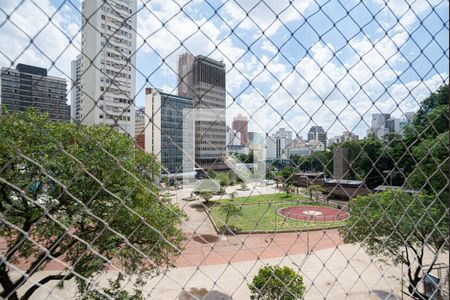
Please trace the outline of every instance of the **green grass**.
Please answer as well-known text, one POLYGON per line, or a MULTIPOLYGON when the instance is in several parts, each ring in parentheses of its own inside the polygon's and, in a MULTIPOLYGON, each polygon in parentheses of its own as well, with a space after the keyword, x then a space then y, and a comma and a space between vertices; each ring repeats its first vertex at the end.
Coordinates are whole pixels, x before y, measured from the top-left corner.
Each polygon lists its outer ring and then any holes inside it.
MULTIPOLYGON (((312 203, 305 198, 297 195, 293 195, 287 198, 285 194, 272 194, 273 195, 256 196, 237 198, 233 201, 242 207, 243 216, 239 217, 231 217, 228 225, 237 227, 242 231, 248 232, 259 231, 270 232, 284 230, 307 230, 318 229, 341 226, 345 225, 345 221, 331 222, 309 222, 287 219, 277 213, 278 209, 289 206, 302 205, 321 205, 318 203, 312 203)), ((224 225, 225 216, 219 210, 220 204, 211 207, 210 212, 211 216, 218 227, 224 225)), ((231 200, 221 200, 219 203, 233 202, 231 200)))
POLYGON ((222 203, 248 204, 274 203, 277 202, 289 202, 294 201, 295 203, 298 199, 300 201, 309 200, 303 196, 292 194, 288 196, 286 193, 277 193, 275 194, 268 194, 251 196, 239 197, 233 200, 229 199, 225 199, 210 201, 213 203, 219 204, 222 203))

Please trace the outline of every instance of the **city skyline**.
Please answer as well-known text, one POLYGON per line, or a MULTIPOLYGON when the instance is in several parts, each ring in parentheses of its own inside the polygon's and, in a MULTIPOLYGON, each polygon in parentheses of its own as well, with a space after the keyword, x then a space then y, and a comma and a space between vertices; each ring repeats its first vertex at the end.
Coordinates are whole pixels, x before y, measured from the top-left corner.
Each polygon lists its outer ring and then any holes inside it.
MULTIPOLYGON (((406 42, 405 34, 415 28, 418 18, 408 12, 401 20, 404 30, 399 26, 389 29, 388 25, 396 22, 386 14, 379 14, 378 18, 386 24, 387 35, 384 39, 382 33, 370 30, 367 35, 351 36, 351 25, 343 31, 344 36, 352 37, 344 49, 338 39, 326 35, 320 43, 314 39, 314 32, 309 37, 307 28, 301 28, 304 37, 301 41, 303 47, 283 46, 283 24, 268 25, 263 16, 268 13, 259 7, 252 14, 257 24, 267 29, 267 36, 258 41, 248 54, 239 60, 247 48, 233 35, 222 43, 218 43, 227 35, 227 30, 217 31, 220 26, 217 22, 207 22, 205 27, 212 40, 196 35, 183 43, 183 47, 179 49, 180 41, 176 44, 167 29, 162 29, 156 18, 165 19, 174 7, 172 2, 163 8, 158 1, 153 1, 146 10, 138 3, 137 26, 137 57, 136 106, 143 106, 143 88, 150 86, 174 93, 176 89, 177 58, 180 53, 187 52, 223 60, 227 67, 227 112, 231 115, 243 114, 251 116, 258 124, 249 131, 273 132, 274 125, 293 129, 302 135, 313 125, 319 125, 333 137, 347 130, 363 136, 370 125, 372 113, 384 112, 401 118, 401 111, 416 111, 420 101, 439 86, 448 81, 448 66, 441 60, 442 50, 448 48, 448 43, 438 25, 432 23, 431 31, 435 33, 435 41, 424 32, 414 32, 412 37, 417 41, 427 42, 427 56, 433 64, 432 69, 414 65, 416 72, 404 69, 405 61, 414 61, 422 55, 406 42), (376 51, 383 46, 389 59, 389 65, 381 65, 382 59, 376 51), (365 73, 369 74, 376 70, 375 75, 382 83, 365 82, 365 73), (393 39, 402 50, 390 57, 389 50, 396 51, 393 39), (325 82, 330 80, 342 84, 332 88, 325 82), (321 66, 330 78, 318 73, 321 66), (345 76, 345 65, 350 69, 350 76, 345 76), (359 64, 355 60, 360 55, 364 61, 359 64), (303 87, 304 81, 312 83, 311 87, 303 87), (363 89, 358 89, 358 80, 362 81, 363 89), (247 89, 249 79, 254 86, 247 89), (373 107, 370 99, 377 99, 373 107), (213 44, 220 44, 217 50, 213 44), (292 49, 301 50, 295 54, 292 49), (271 105, 263 105, 267 100, 271 105), (350 99, 352 106, 346 105, 350 99), (151 16, 149 9, 156 15, 151 16), (388 86, 387 91, 381 86, 388 86), (339 114, 339 121, 334 120, 339 114), (281 81, 284 88, 279 87, 281 81)), ((27 38, 7 26, 3 26, 0 31, 8 40, 5 56, 0 57, 0 65, 6 66, 22 61, 26 63, 49 68, 52 75, 70 77, 70 62, 75 59, 81 49, 80 14, 81 2, 75 0, 74 7, 66 4, 52 19, 74 42, 64 51, 69 38, 55 28, 47 29, 34 39, 34 45, 17 58, 12 49, 27 44, 27 38), (37 51, 35 47, 44 49, 48 58, 37 51), (51 47, 44 42, 48 40, 52 41, 51 47), (63 51, 62 57, 56 55, 63 51)), ((180 15, 166 25, 182 40, 199 29, 194 24, 200 21, 207 11, 202 3, 193 3, 191 8, 199 8, 192 14, 193 22, 180 15)), ((231 1, 219 11, 230 24, 236 24, 242 16, 242 10, 231 1)), ((296 29, 297 12, 293 9, 280 16, 288 28, 296 29)), ((388 12, 389 8, 400 14, 406 6, 386 7, 376 1, 370 1, 367 7, 388 12)), ((24 20, 34 22, 36 30, 49 19, 41 12, 37 12, 24 20)), ((307 19, 315 9, 316 4, 307 2, 295 8, 307 19)), ((236 32, 250 39, 258 28, 253 25, 247 24, 239 27, 236 32)), ((14 20, 34 7, 32 3, 26 2, 10 18, 14 20)), ((42 10, 50 15, 57 8, 57 0, 42 4, 42 10)), ((416 3, 412 6, 417 15, 422 16, 429 12, 429 7, 416 3)), ((334 18, 342 9, 341 4, 331 3, 325 6, 336 11, 334 18)), ((435 10, 439 14, 446 12, 448 4, 435 5, 435 10)), ((281 11, 285 3, 273 1, 274 11, 281 11)), ((6 13, 14 8, 7 3, 4 8, 6 13)))

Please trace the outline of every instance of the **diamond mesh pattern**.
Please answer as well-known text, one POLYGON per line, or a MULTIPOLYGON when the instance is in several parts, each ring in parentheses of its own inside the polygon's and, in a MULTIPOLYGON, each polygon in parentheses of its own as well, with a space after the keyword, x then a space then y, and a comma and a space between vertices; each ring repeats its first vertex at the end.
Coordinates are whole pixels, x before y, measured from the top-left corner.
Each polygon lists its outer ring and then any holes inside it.
POLYGON ((317 299, 449 299, 448 247, 449 185, 449 113, 448 100, 449 26, 448 1, 430 0, 350 1, 196 0, 18 0, 2 3, 0 10, 1 115, 0 120, 0 298, 5 299, 317 299), (67 79, 66 97, 72 108, 67 122, 53 121, 53 112, 61 109, 52 102, 59 87, 48 81, 67 79), (49 76, 17 74, 19 63, 47 68, 49 76), (300 221, 280 214, 280 209, 299 205, 300 221), (320 215, 330 207, 347 212, 350 218, 343 220, 337 215, 320 215), (291 278, 280 270, 284 265, 292 269, 291 278), (257 281, 263 270, 270 270, 264 281, 257 281), (213 190, 203 187, 213 179, 213 190))

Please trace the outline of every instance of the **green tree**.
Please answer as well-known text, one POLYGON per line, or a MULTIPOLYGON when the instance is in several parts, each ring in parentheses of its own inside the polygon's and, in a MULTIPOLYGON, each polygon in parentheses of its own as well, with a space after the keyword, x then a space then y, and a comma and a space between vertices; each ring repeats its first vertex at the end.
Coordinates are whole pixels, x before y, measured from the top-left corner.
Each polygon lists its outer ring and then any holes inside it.
POLYGON ((283 189, 285 192, 287 196, 290 196, 292 185, 291 183, 287 181, 287 183, 286 181, 283 185, 283 189))
POLYGON ((102 287, 100 291, 98 290, 88 290, 83 296, 83 300, 106 300, 110 299, 121 300, 144 300, 145 298, 143 294, 142 287, 144 286, 145 282, 139 279, 135 285, 136 287, 132 293, 123 288, 124 276, 120 273, 114 280, 108 279, 109 287, 102 287))
POLYGON ((282 177, 284 182, 292 182, 293 180, 293 168, 290 166, 285 166, 281 172, 282 177))
POLYGON ((285 266, 283 267, 275 265, 276 266, 264 266, 259 270, 257 275, 253 278, 252 283, 248 285, 251 292, 251 299, 266 300, 288 300, 303 299, 305 288, 303 281, 303 277, 290 268, 285 266))
POLYGON ((436 137, 430 137, 424 140, 412 149, 413 156, 417 162, 414 169, 407 179, 408 184, 413 188, 419 190, 423 190, 431 194, 437 195, 442 201, 447 202, 449 197, 448 191, 449 177, 449 132, 447 131, 436 137))
POLYGON ((213 170, 209 170, 208 172, 207 170, 207 177, 210 179, 215 179, 215 178, 217 174, 217 172, 213 170))
POLYGON ((230 218, 232 217, 243 216, 241 207, 233 203, 225 203, 219 207, 219 211, 225 215, 225 225, 228 226, 230 218))
POLYGON ((435 197, 425 194, 411 194, 401 190, 389 190, 384 192, 371 195, 361 196, 350 201, 351 215, 347 222, 347 227, 339 230, 346 243, 360 243, 370 255, 395 264, 405 264, 407 268, 409 284, 408 289, 412 297, 419 299, 428 299, 418 291, 423 277, 422 273, 432 269, 440 252, 448 250, 448 218, 447 207, 435 197), (424 262, 424 256, 426 251, 431 251, 434 258, 429 269, 422 269, 424 262))
POLYGON ((332 152, 337 147, 347 148, 348 152, 348 158, 347 158, 349 169, 346 175, 347 179, 361 180, 365 181, 365 183, 369 188, 373 188, 383 183, 385 179, 384 171, 393 169, 395 165, 388 152, 389 146, 383 141, 372 135, 369 136, 361 140, 357 140, 347 141, 331 147, 332 152))
POLYGON ((204 199, 206 204, 209 204, 209 202, 213 196, 214 195, 213 192, 207 191, 199 191, 201 192, 197 192, 197 193, 200 197, 204 199))
MULTIPOLYGON (((18 299, 17 288, 30 284, 20 299, 30 299, 39 287, 53 280, 64 282, 76 274, 89 278, 109 269, 108 261, 117 260, 126 273, 142 278, 158 273, 158 266, 169 266, 178 252, 170 244, 180 246, 185 238, 179 226, 185 215, 178 207, 167 201, 158 197, 158 189, 154 179, 160 173, 156 158, 136 148, 132 140, 106 126, 94 126, 88 127, 71 123, 50 122, 45 115, 38 114, 30 110, 22 114, 5 114, 0 117, 0 164, 2 168, 0 187, 0 211, 2 215, 0 226, 0 236, 6 245, 1 258, 11 264, 28 261, 29 265, 21 277, 12 277, 6 263, 0 263, 1 298, 9 294, 8 299, 18 299), (37 283, 27 283, 34 274, 42 270, 53 258, 63 259, 70 267, 57 274, 47 275, 37 283), (162 238, 169 243, 160 243, 162 238)), ((76 275, 79 291, 85 292, 88 284, 76 275)))
POLYGON ((308 186, 307 191, 308 192, 310 196, 310 200, 313 200, 313 195, 315 199, 317 201, 318 201, 321 193, 325 192, 326 191, 321 185, 315 184, 311 184, 313 185, 308 186))
MULTIPOLYGON (((429 145, 445 142, 445 135, 447 135, 447 144, 448 142, 449 121, 448 90, 448 85, 444 85, 421 102, 421 107, 414 117, 411 124, 404 128, 404 138, 397 144, 400 144, 394 152, 397 164, 401 166, 403 173, 406 179, 414 171, 416 172, 414 181, 416 181, 418 168, 416 168, 416 164, 421 164, 421 169, 427 169, 431 171, 432 169, 425 167, 423 163, 420 163, 422 156, 418 155, 419 153, 424 154, 424 146, 420 144, 429 145)), ((432 172, 424 173, 429 179, 432 175, 432 172)), ((417 186, 417 182, 408 181, 411 185, 417 186)), ((435 162, 439 164, 444 161, 440 160, 435 162)), ((427 159, 428 163, 431 160, 427 159)))
POLYGON ((420 143, 421 139, 425 139, 431 136, 436 136, 444 132, 449 130, 448 100, 449 99, 448 88, 448 84, 440 87, 438 90, 422 101, 420 109, 415 115, 412 124, 405 131, 405 137, 409 144, 420 143))

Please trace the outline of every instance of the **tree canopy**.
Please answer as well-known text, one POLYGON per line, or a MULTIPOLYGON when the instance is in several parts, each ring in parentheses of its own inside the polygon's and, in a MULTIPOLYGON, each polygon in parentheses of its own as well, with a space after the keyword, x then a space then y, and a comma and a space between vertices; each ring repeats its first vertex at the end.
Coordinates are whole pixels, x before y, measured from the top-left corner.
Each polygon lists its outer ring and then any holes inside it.
POLYGON ((350 179, 365 179, 368 186, 373 187, 380 184, 393 182, 393 185, 401 185, 416 191, 391 190, 381 193, 359 197, 350 201, 351 216, 348 220, 346 228, 341 229, 345 242, 354 243, 359 241, 369 254, 384 259, 389 259, 396 263, 401 263, 407 266, 409 284, 408 289, 411 296, 417 299, 427 299, 426 295, 421 294, 419 285, 428 270, 423 269, 425 252, 431 250, 434 260, 430 262, 429 270, 435 264, 440 252, 448 250, 449 151, 449 120, 448 85, 444 85, 422 102, 419 110, 413 118, 411 123, 404 128, 403 134, 388 134, 383 141, 374 136, 369 136, 362 140, 344 142, 338 146, 348 148, 349 174, 350 179))
POLYGON ((0 283, 3 289, 0 296, 9 295, 9 299, 18 299, 17 289, 25 284, 33 274, 43 269, 53 259, 63 260, 69 267, 59 274, 45 277, 37 284, 32 284, 21 298, 30 298, 35 290, 51 280, 63 281, 75 277, 81 292, 92 288, 80 276, 88 278, 110 268, 112 260, 127 274, 136 274, 139 278, 157 273, 160 266, 170 265, 177 254, 184 238, 179 225, 185 215, 177 206, 160 197, 154 179, 159 173, 159 167, 154 157, 136 148, 132 140, 106 126, 86 126, 69 123, 52 122, 45 116, 30 110, 23 114, 11 113, 0 117, 0 166, 2 170, 0 185, 0 209, 3 219, 0 226, 0 238, 6 242, 4 258, 8 264, 0 263, 0 283), (25 261, 30 262, 23 276, 18 278, 11 277, 9 265, 25 261))
POLYGON ((305 288, 303 281, 303 277, 287 266, 282 267, 280 266, 264 266, 259 270, 257 275, 253 278, 252 283, 248 285, 251 292, 251 299, 266 300, 286 300, 303 299, 305 288))
POLYGON ((408 290, 413 297, 426 300, 419 292, 419 284, 423 277, 422 271, 427 272, 423 267, 424 263, 424 252, 430 248, 434 256, 430 269, 436 261, 439 253, 448 250, 448 212, 445 204, 435 197, 424 193, 415 194, 400 190, 390 190, 372 195, 361 196, 350 201, 351 215, 347 222, 348 227, 340 229, 346 243, 360 243, 370 255, 383 259, 389 259, 396 263, 406 264, 409 282, 408 290))

